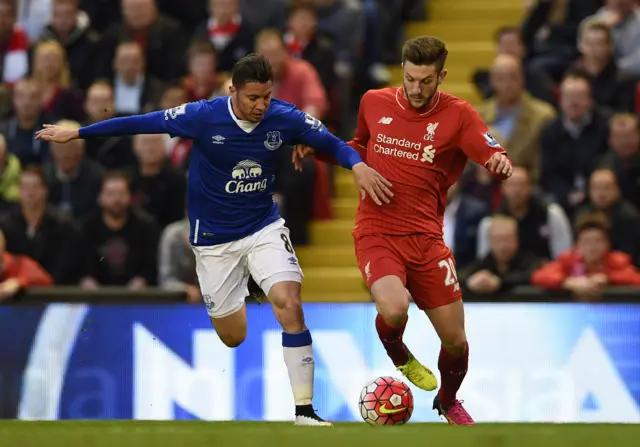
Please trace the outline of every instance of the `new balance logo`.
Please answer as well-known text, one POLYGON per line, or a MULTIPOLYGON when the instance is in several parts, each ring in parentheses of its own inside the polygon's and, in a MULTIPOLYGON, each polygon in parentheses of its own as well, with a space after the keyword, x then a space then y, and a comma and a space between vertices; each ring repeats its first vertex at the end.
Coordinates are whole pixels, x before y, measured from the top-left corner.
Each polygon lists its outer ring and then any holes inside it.
POLYGON ((378 123, 387 125, 392 123, 393 119, 389 117, 382 117, 379 121, 378 123))
POLYGON ((220 135, 217 135, 212 137, 212 142, 215 144, 223 144, 225 139, 226 138, 220 135))
POLYGON ((424 147, 421 159, 421 163, 422 162, 434 163, 434 161, 436 150, 433 146, 434 145, 429 145, 424 147))

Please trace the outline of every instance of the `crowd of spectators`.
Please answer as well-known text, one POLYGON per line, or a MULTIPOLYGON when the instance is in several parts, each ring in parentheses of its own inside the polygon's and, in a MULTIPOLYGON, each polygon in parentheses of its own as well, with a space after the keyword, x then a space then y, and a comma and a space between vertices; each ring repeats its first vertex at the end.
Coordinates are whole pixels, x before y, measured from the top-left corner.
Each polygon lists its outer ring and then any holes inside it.
MULTIPOLYGON (((384 85, 388 80, 387 64, 397 62, 403 20, 420 17, 421 1, 345 0, 77 0, 0 0, 0 259, 0 301, 27 285, 80 285, 90 290, 103 286, 125 286, 135 290, 156 285, 166 289, 185 291, 191 300, 200 301, 185 217, 186 169, 192 142, 163 135, 142 135, 53 144, 34 139, 34 133, 47 122, 75 128, 110 118, 175 107, 184 103, 228 94, 230 71, 237 60, 251 52, 263 53, 272 63, 275 75, 274 96, 288 101, 325 122, 336 133, 349 136, 360 94, 367 89, 384 85)), ((307 223, 311 216, 316 172, 313 162, 302 174, 293 170, 287 150, 281 150, 282 160, 276 197, 291 228, 291 240, 297 244, 307 243, 307 223)))
POLYGON ((515 165, 513 176, 500 185, 484 170, 471 167, 449 194, 449 204, 445 218, 445 236, 457 256, 460 281, 466 290, 477 296, 489 296, 521 286, 532 285, 551 291, 571 292, 577 299, 596 300, 607 286, 640 286, 640 149, 640 2, 632 0, 533 0, 527 2, 526 18, 520 26, 501 28, 496 35, 496 57, 491 67, 477 69, 471 79, 485 100, 477 109, 497 139, 503 143, 515 165))
MULTIPOLYGON (((254 50, 270 58, 276 77, 274 95, 321 119, 340 136, 349 137, 361 92, 384 85, 390 79, 386 66, 397 62, 403 20, 421 18, 423 1, 343 0, 120 0, 0 0, 0 300, 29 284, 80 285, 89 289, 112 285, 140 289, 153 285, 186 292, 190 299, 200 301, 188 239, 188 223, 185 218, 185 174, 192 142, 164 135, 109 138, 50 145, 32 137, 45 122, 77 127, 110 118, 175 107, 185 102, 228 94, 230 70, 237 59, 254 50)), ((474 295, 492 295, 527 283, 551 290, 567 290, 584 299, 597 297, 607 285, 640 285, 640 119, 640 3, 636 0, 532 0, 527 3, 526 18, 520 26, 501 28, 496 34, 496 56, 492 66, 478 68, 471 79, 486 101, 476 106, 498 140, 504 144, 516 166, 512 178, 499 184, 483 170, 471 167, 451 190, 444 225, 445 239, 456 255, 462 286, 474 295)), ((302 174, 291 169, 290 154, 283 150, 276 196, 296 245, 305 244, 318 176, 327 174, 311 159, 302 174)))

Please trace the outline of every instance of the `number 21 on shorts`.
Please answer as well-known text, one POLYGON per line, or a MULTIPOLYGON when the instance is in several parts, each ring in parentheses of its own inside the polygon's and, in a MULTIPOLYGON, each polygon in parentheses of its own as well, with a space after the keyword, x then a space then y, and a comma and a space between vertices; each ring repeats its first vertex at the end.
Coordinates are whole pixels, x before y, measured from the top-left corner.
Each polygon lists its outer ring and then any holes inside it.
POLYGON ((446 275, 444 281, 446 286, 454 286, 455 290, 459 289, 457 274, 454 261, 451 257, 439 261, 438 267, 446 270, 446 275))

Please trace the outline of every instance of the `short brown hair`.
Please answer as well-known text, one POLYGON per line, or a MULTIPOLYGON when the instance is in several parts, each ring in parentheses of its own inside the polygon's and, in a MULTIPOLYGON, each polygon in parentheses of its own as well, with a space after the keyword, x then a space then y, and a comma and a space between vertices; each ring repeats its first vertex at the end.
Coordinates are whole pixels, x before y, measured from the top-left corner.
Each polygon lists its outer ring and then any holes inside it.
POLYGON ((299 11, 306 11, 311 13, 317 17, 316 6, 312 0, 290 0, 288 7, 288 16, 290 17, 294 14, 299 11))
POLYGON ((586 214, 578 218, 575 225, 575 235, 576 239, 584 232, 590 230, 598 230, 604 233, 608 239, 610 238, 611 224, 609 218, 603 213, 595 212, 586 214))
POLYGON ((288 15, 290 16, 296 12, 301 11, 306 11, 311 12, 315 17, 316 13, 317 15, 315 5, 313 0, 291 0, 288 5, 288 15))
POLYGON ((217 54, 216 50, 214 46, 210 41, 206 40, 197 40, 192 42, 188 50, 187 55, 189 59, 199 55, 212 55, 215 57, 217 54))
POLYGON ((43 170, 40 166, 36 165, 28 165, 21 171, 21 177, 28 175, 33 175, 37 177, 40 181, 43 187, 47 187, 46 177, 43 170))
POLYGON ((284 46, 284 41, 283 34, 278 30, 274 28, 266 28, 261 31, 256 35, 255 40, 255 46, 257 47, 261 41, 271 38, 278 39, 284 46))
POLYGON ((115 170, 116 171, 110 171, 106 173, 103 177, 102 182, 102 189, 110 181, 118 181, 116 180, 124 181, 130 191, 131 187, 131 181, 130 176, 127 172, 115 170))
POLYGON ((416 65, 435 65, 438 72, 443 70, 448 54, 448 51, 445 43, 441 40, 432 36, 420 36, 407 41, 403 47, 402 52, 402 62, 410 62, 416 65))

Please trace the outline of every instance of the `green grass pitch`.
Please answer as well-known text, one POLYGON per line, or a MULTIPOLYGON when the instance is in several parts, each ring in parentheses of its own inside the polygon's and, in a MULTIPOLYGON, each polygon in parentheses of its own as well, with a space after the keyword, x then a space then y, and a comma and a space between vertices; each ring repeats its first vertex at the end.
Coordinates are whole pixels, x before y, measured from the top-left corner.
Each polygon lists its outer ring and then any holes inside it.
POLYGON ((363 423, 338 424, 332 428, 316 427, 295 427, 288 423, 248 422, 198 422, 94 421, 36 422, 10 421, 0 423, 0 445, 10 447, 130 447, 200 446, 215 447, 348 447, 393 446, 469 447, 638 447, 640 443, 640 425, 587 424, 480 424, 474 427, 451 427, 445 424, 412 424, 396 427, 371 427, 363 423))

